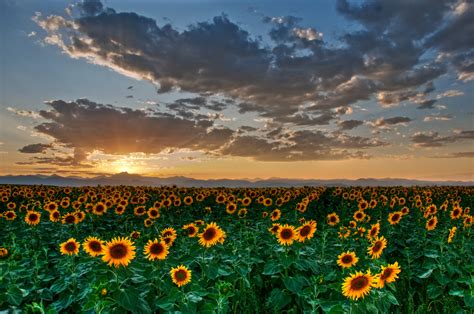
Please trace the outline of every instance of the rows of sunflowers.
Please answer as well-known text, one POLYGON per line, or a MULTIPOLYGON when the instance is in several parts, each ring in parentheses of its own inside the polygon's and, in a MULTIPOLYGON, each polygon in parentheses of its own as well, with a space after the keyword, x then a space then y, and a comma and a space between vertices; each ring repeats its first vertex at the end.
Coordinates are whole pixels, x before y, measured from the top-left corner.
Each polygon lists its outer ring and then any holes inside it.
POLYGON ((0 310, 52 313, 67 311, 78 312, 175 312, 244 313, 248 312, 327 313, 425 313, 429 311, 459 313, 474 311, 474 275, 471 207, 473 187, 373 187, 224 188, 132 187, 63 187, 2 185, 0 189, 0 310))

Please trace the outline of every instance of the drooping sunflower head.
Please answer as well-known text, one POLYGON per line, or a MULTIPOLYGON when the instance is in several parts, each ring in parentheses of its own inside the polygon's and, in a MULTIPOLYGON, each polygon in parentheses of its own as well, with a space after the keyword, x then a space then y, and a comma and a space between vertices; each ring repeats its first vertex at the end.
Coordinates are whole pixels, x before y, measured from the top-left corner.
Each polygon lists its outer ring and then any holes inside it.
POLYGON ((282 245, 289 245, 293 244, 293 243, 296 238, 296 231, 294 227, 290 225, 286 224, 285 224, 278 229, 277 236, 278 242, 282 245))
POLYGON ((127 266, 135 257, 135 247, 132 241, 127 238, 117 237, 106 243, 102 260, 110 266, 114 265, 113 266, 117 268, 120 266, 127 266))
POLYGON ((370 239, 377 237, 380 231, 380 223, 377 223, 373 225, 372 224, 371 228, 366 236, 370 239))
POLYGON ((371 257, 372 259, 376 259, 380 257, 384 249, 387 245, 387 240, 382 236, 383 237, 378 237, 373 240, 372 244, 368 249, 368 253, 371 257))
POLYGON ((74 239, 75 238, 71 238, 66 241, 60 244, 60 250, 61 254, 66 255, 77 255, 79 251, 80 245, 81 244, 74 239))
POLYGON ((345 268, 349 268, 355 265, 358 261, 359 260, 355 253, 356 252, 352 252, 346 251, 348 252, 341 253, 338 257, 337 264, 342 267, 345 268))
POLYGON ((354 300, 358 300, 359 298, 363 298, 370 293, 374 281, 374 277, 370 273, 370 269, 367 273, 357 272, 346 277, 342 285, 342 291, 343 295, 354 300))
POLYGON ((203 231, 203 232, 199 234, 199 243, 200 245, 208 248, 218 243, 222 236, 223 236, 223 232, 221 228, 214 222, 210 222, 206 227, 203 231))
POLYGON ((376 275, 374 279, 375 283, 374 285, 378 288, 383 288, 385 285, 385 283, 391 283, 395 281, 398 277, 398 275, 401 271, 400 266, 399 268, 398 262, 395 262, 395 263, 384 266, 381 267, 381 271, 380 273, 376 275))
POLYGON ((98 238, 97 237, 89 236, 84 240, 83 247, 84 251, 90 255, 94 257, 98 256, 104 253, 104 242, 98 238))
POLYGON ((170 273, 172 281, 179 287, 180 287, 187 284, 191 281, 191 277, 192 273, 188 268, 183 265, 180 265, 176 267, 171 269, 170 273))
POLYGON ((38 211, 30 210, 32 211, 27 211, 27 213, 25 217, 25 222, 30 225, 35 225, 39 224, 41 216, 41 213, 37 212, 38 211))
POLYGON ((152 261, 157 259, 161 260, 165 259, 169 252, 168 247, 164 241, 160 241, 157 239, 152 240, 149 240, 144 249, 144 255, 145 255, 147 259, 152 261))

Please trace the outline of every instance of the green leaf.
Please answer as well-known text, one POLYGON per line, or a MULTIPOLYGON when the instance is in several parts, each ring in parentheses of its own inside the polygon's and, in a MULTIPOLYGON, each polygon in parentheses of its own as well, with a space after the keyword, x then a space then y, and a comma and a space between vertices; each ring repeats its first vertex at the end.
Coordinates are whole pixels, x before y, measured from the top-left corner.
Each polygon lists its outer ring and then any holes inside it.
POLYGON ((344 309, 341 304, 339 304, 339 303, 331 307, 329 311, 326 313, 331 314, 343 314, 345 313, 344 309))
POLYGON ((262 274, 267 275, 271 275, 279 273, 283 271, 283 268, 281 264, 277 262, 273 261, 269 261, 271 262, 266 263, 262 274))
POLYGON ((387 298, 391 304, 396 305, 398 306, 399 304, 398 300, 396 298, 390 291, 386 291, 385 293, 387 297, 387 298))
POLYGON ((339 304, 340 306, 339 302, 335 301, 324 301, 320 303, 320 305, 323 311, 327 313, 330 312, 333 308, 338 306, 339 304))
POLYGON ((196 294, 192 292, 191 292, 187 294, 187 298, 190 302, 197 303, 203 299, 202 297, 197 294, 196 294))
POLYGON ((425 279, 429 277, 432 273, 434 269, 430 269, 428 270, 422 274, 418 276, 418 278, 425 279))
POLYGON ((28 292, 26 290, 19 288, 17 285, 13 285, 9 287, 8 292, 8 302, 13 305, 19 306, 22 302, 23 298, 28 295, 28 292))
POLYGON ((277 288, 276 288, 274 289, 273 289, 269 298, 267 301, 268 306, 272 308, 277 311, 281 310, 282 309, 291 302, 292 298, 281 290, 277 288))
POLYGON ((472 292, 467 290, 465 291, 464 292, 464 301, 465 305, 469 308, 474 308, 474 296, 472 292))
POLYGON ((452 289, 449 291, 449 295, 454 296, 463 297, 464 295, 464 291, 462 290, 456 289, 452 289))
POLYGON ((303 289, 308 283, 308 281, 302 276, 296 276, 294 277, 290 277, 283 279, 286 288, 290 291, 296 294, 300 293, 303 289))
POLYGON ((151 310, 148 304, 144 298, 140 296, 137 290, 130 288, 126 289, 128 290, 121 289, 117 291, 114 295, 115 301, 122 307, 127 310, 134 312, 150 312, 151 310))
POLYGON ((443 288, 436 285, 430 284, 427 288, 427 294, 428 298, 433 299, 435 299, 443 293, 443 288))

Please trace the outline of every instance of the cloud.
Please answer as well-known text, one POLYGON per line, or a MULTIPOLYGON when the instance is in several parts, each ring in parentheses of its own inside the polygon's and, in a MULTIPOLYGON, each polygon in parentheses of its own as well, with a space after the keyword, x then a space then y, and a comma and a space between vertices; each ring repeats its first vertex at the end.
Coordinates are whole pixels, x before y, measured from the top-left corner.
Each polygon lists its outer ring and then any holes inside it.
POLYGON ((39 143, 37 144, 33 144, 27 145, 18 150, 20 151, 18 152, 25 153, 30 153, 28 154, 37 153, 42 153, 46 152, 47 149, 51 148, 51 144, 43 144, 39 143))
POLYGON ((373 127, 376 128, 387 128, 393 125, 401 124, 405 125, 410 122, 414 120, 408 117, 396 116, 398 117, 384 118, 377 119, 374 121, 368 121, 367 123, 373 127))
MULTIPOLYGON (((155 20, 132 12, 118 12, 103 6, 98 0, 81 2, 76 6, 80 16, 67 18, 56 15, 44 17, 39 14, 33 19, 46 33, 44 42, 57 46, 70 57, 85 59, 92 63, 107 67, 127 76, 150 81, 156 85, 159 93, 174 91, 190 92, 207 98, 219 95, 232 100, 230 104, 218 104, 207 101, 197 104, 218 111, 228 105, 238 107, 240 113, 253 112, 285 123, 299 125, 325 124, 337 118, 329 111, 335 108, 354 105, 358 101, 370 100, 375 94, 382 106, 390 106, 413 97, 416 89, 431 82, 447 71, 449 65, 457 67, 461 79, 470 79, 470 66, 465 59, 472 60, 464 43, 446 43, 446 37, 452 28, 459 30, 470 8, 457 9, 456 17, 446 20, 446 16, 453 11, 454 1, 365 1, 357 5, 341 0, 337 1, 337 11, 351 21, 359 23, 363 28, 341 35, 337 46, 326 42, 315 27, 301 27, 301 19, 294 16, 264 17, 264 22, 269 24, 269 42, 264 42, 239 26, 225 15, 215 17, 210 21, 193 24, 181 31, 168 24, 160 26, 155 20), (455 45, 456 54, 446 59, 424 56, 426 45, 442 50, 455 45), (299 107, 307 104, 305 115, 299 114, 299 107)), ((431 108, 430 102, 419 108, 431 108)))
POLYGON ((439 114, 435 115, 431 115, 424 117, 423 121, 425 122, 438 121, 448 121, 452 119, 453 117, 452 115, 448 114, 444 115, 439 114))
POLYGON ((470 130, 466 131, 462 131, 456 132, 452 135, 448 136, 442 136, 437 132, 432 131, 428 132, 418 132, 414 133, 411 137, 411 141, 418 147, 437 147, 444 146, 449 143, 454 143, 454 142, 470 140, 474 140, 474 131, 470 130))
POLYGON ((361 125, 363 125, 364 122, 359 120, 347 120, 343 121, 339 121, 338 124, 341 130, 350 130, 355 128, 361 125))
POLYGON ((431 157, 433 158, 474 158, 474 152, 468 151, 464 152, 457 152, 441 155, 437 155, 431 157))
POLYGON ((38 112, 29 110, 22 110, 15 108, 9 107, 5 108, 10 112, 11 112, 19 116, 31 118, 36 119, 42 118, 38 112))
MULTIPOLYGON (((212 128, 212 121, 196 121, 188 120, 171 115, 159 113, 149 114, 139 110, 115 107, 92 102, 86 99, 80 99, 72 102, 57 100, 45 102, 52 109, 48 111, 42 109, 39 114, 48 121, 35 126, 36 131, 54 138, 55 143, 75 150, 74 161, 78 163, 86 159, 88 154, 96 150, 109 154, 126 154, 136 152, 151 153, 159 153, 170 148, 187 148, 193 150, 200 150, 209 151, 217 149, 227 141, 233 133, 229 128, 212 128)), ((67 160, 59 160, 63 163, 67 160)))

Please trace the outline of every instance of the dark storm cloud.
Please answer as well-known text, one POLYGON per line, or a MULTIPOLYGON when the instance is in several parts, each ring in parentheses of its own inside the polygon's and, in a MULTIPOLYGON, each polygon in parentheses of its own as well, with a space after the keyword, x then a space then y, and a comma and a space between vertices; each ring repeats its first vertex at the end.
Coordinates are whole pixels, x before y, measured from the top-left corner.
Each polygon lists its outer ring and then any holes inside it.
POLYGON ((27 145, 18 150, 20 151, 18 152, 25 153, 43 153, 47 151, 51 146, 50 144, 46 144, 36 143, 38 144, 33 144, 27 145))
POLYGON ((471 130, 467 131, 463 131, 457 132, 452 135, 448 136, 442 136, 437 132, 417 132, 411 136, 411 140, 416 146, 423 147, 438 147, 443 146, 449 143, 452 143, 460 141, 465 141, 474 140, 474 131, 471 130))

